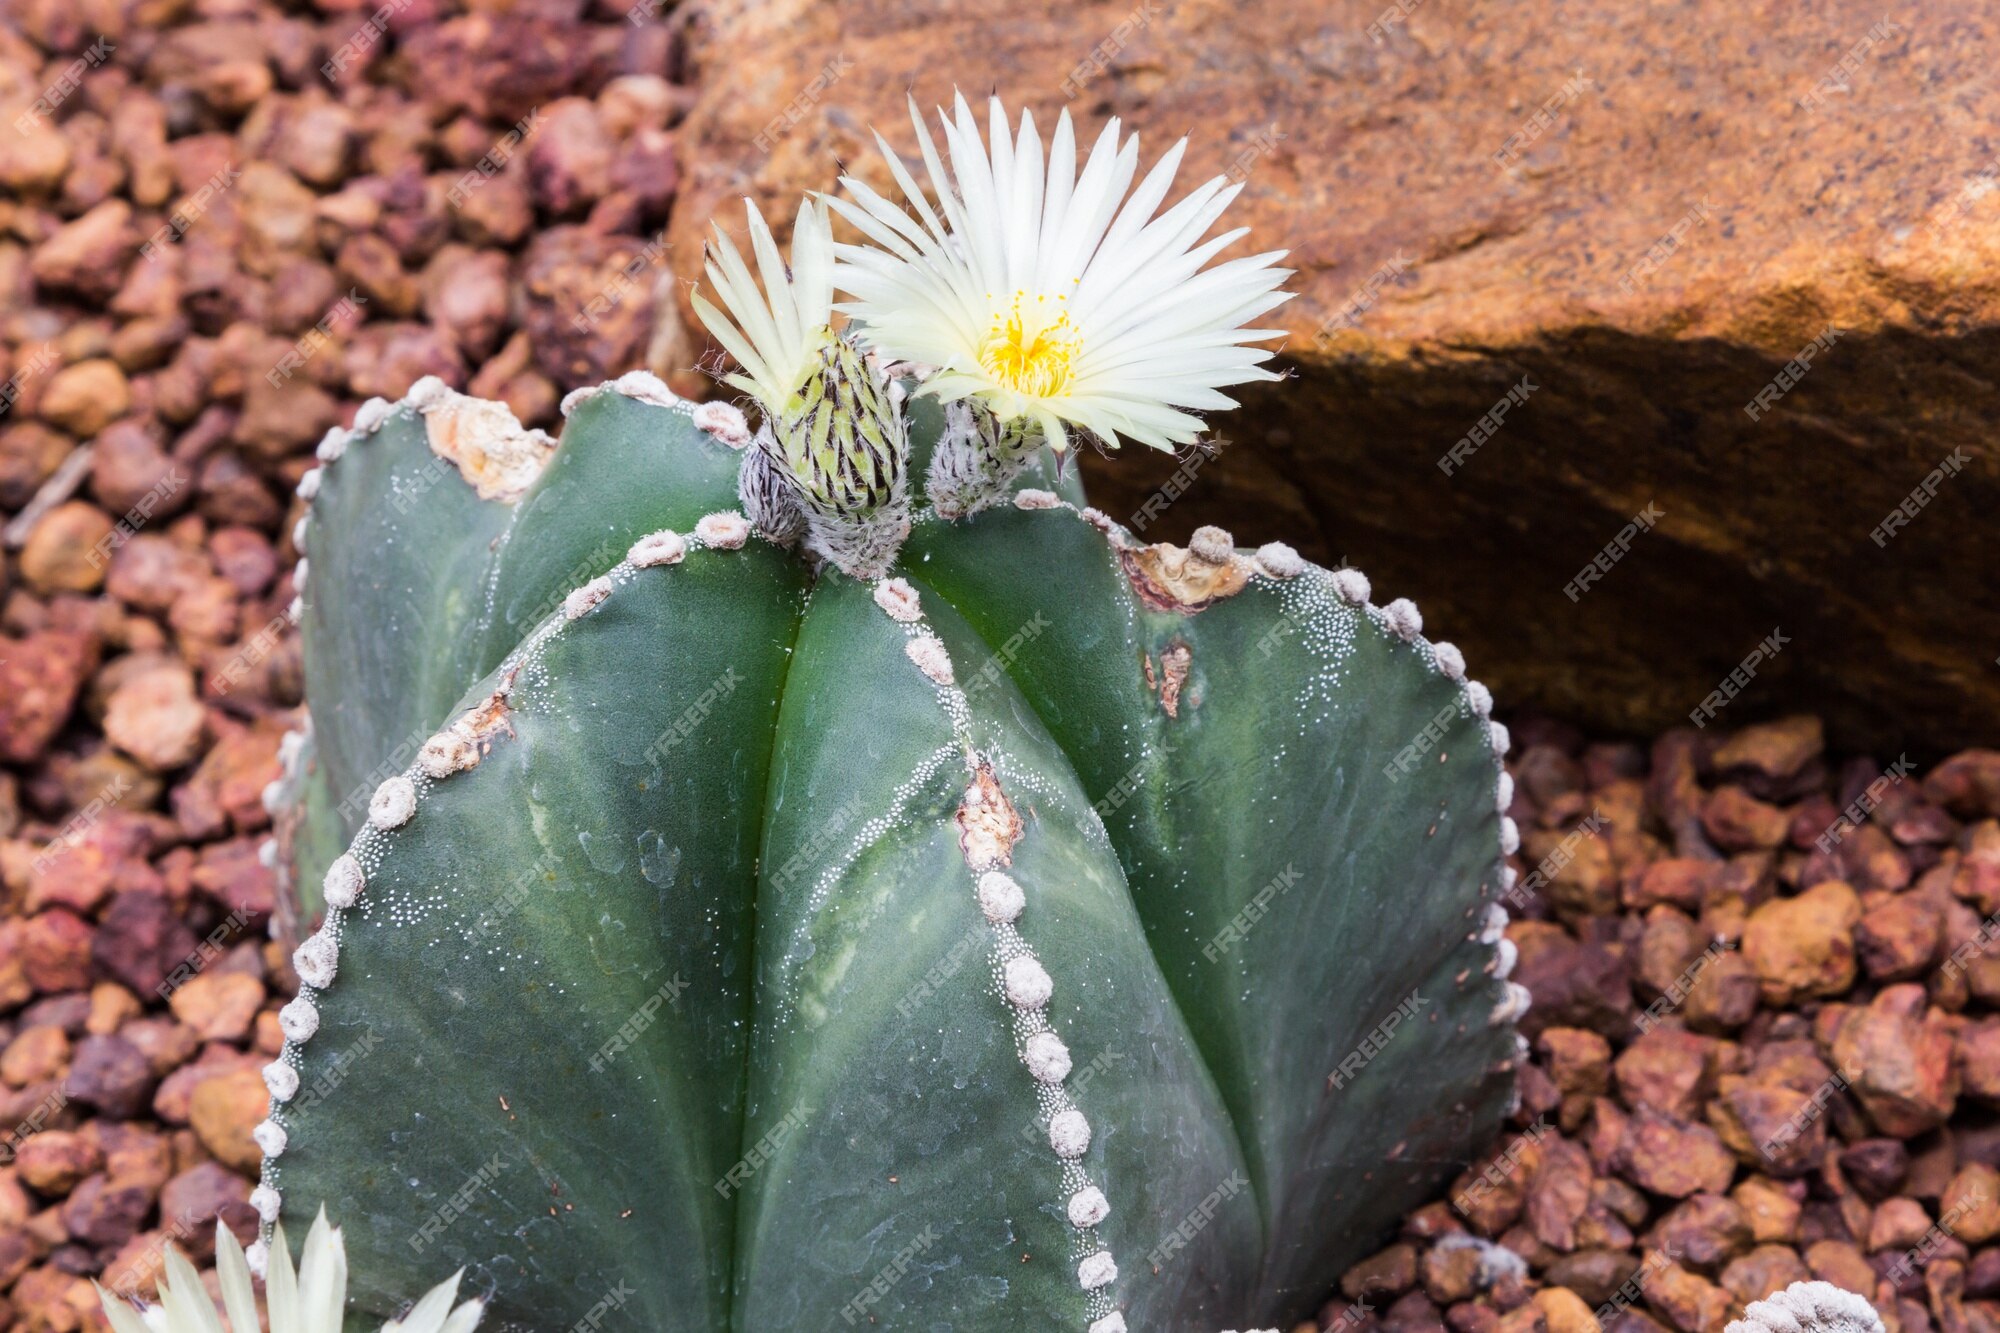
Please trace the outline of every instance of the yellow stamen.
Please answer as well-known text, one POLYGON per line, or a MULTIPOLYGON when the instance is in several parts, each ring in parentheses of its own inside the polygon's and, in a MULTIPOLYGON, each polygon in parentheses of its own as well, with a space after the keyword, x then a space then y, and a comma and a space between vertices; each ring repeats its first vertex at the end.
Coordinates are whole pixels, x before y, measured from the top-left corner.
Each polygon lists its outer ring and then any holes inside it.
MULTIPOLYGON (((1078 340, 1065 308, 1051 321, 1043 308, 1025 315, 1022 306, 1028 294, 1017 290, 1007 313, 996 312, 989 330, 980 347, 978 359, 983 370, 1002 386, 1031 398, 1060 397, 1070 386, 1079 350, 1078 340)), ((1036 303, 1046 303, 1046 297, 1037 295, 1036 303)), ((1058 304, 1067 297, 1057 296, 1058 304)))

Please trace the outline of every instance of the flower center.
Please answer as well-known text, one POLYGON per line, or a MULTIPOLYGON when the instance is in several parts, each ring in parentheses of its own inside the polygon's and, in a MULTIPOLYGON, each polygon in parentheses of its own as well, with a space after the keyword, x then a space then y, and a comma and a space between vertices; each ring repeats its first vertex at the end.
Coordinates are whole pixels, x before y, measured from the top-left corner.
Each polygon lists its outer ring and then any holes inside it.
POLYGON ((981 368, 1001 386, 1030 398, 1060 397, 1071 385, 1080 344, 1064 304, 1066 297, 1029 296, 1026 292, 1016 291, 1007 310, 996 311, 978 354, 981 368))

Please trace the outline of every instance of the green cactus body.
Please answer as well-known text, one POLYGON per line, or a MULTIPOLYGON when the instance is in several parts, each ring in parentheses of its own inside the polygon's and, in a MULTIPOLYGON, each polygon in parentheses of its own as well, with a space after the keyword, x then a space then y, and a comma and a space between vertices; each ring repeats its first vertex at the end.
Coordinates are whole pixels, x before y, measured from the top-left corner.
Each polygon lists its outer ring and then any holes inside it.
MULTIPOLYGON (((1495 806, 1500 731, 1453 649, 1423 642, 1409 604, 1370 607, 1363 578, 1311 568, 1282 546, 1240 553, 1209 529, 1188 550, 1139 544, 1068 490, 1028 489, 957 523, 921 507, 891 578, 860 582, 752 535, 734 506, 748 427, 733 407, 684 405, 643 374, 571 398, 560 448, 429 382, 322 450, 339 458, 313 477, 303 624, 312 721, 277 793, 301 922, 327 921, 299 946, 302 997, 286 1009, 259 1210, 348 1219, 361 1312, 463 1265, 498 1329, 1216 1330, 1300 1319, 1408 1207, 1468 1163, 1506 1111, 1521 1000, 1497 905, 1513 830, 1495 806)), ((921 401, 908 414, 917 477, 944 425, 921 401)), ((1020 480, 1055 486, 1039 461, 1020 480)))

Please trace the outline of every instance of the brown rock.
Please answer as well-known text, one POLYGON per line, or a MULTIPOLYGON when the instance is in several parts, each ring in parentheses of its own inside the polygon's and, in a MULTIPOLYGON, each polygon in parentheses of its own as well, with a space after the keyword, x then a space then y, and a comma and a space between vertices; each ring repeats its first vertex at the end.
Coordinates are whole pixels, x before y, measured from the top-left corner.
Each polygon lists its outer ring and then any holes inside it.
POLYGON ((1552 1027, 1545 1030, 1537 1040, 1537 1048, 1557 1086, 1566 1095, 1602 1096, 1609 1090, 1610 1044, 1597 1033, 1578 1028, 1552 1027))
POLYGON ((1815 1242, 1806 1248, 1804 1258, 1814 1277, 1873 1300, 1877 1276, 1859 1248, 1849 1242, 1829 1239, 1815 1242))
POLYGON ((215 1162, 202 1162, 180 1173, 165 1183, 160 1195, 161 1216, 183 1219, 193 1232, 211 1234, 218 1217, 234 1225, 254 1223, 255 1216, 248 1203, 251 1185, 244 1177, 215 1162))
POLYGON ((151 1066, 142 1052, 118 1036, 92 1036, 85 1037, 77 1046, 67 1087, 73 1098, 116 1120, 132 1118, 147 1104, 155 1081, 151 1066))
POLYGON ((50 511, 32 530, 20 558, 20 573, 29 584, 41 592, 86 592, 96 589, 104 580, 113 528, 113 519, 85 501, 69 501, 50 511))
POLYGON ((1415 1285, 1417 1272, 1417 1258, 1415 1249, 1411 1244, 1398 1242, 1352 1266, 1340 1279, 1340 1290, 1351 1300, 1399 1295, 1415 1285))
POLYGON ((1681 1011, 1689 1026, 1698 1031, 1718 1033, 1732 1031, 1748 1023, 1756 1011, 1761 988, 1753 966, 1736 950, 1713 956, 1695 976, 1681 1011))
POLYGON ((1953 755, 1923 777, 1922 786, 1928 797, 1962 819, 2000 818, 2000 749, 1969 749, 1953 755))
POLYGON ((154 893, 135 892, 119 894, 103 919, 93 953, 99 968, 137 994, 150 996, 194 951, 198 940, 171 905, 154 893))
POLYGON ((1797 1282, 1810 1280, 1813 1275, 1793 1249, 1779 1245, 1765 1244, 1730 1262, 1721 1274, 1721 1284, 1740 1305, 1760 1300, 1797 1282))
POLYGON ((46 1130, 22 1140, 16 1152, 15 1167, 22 1181, 46 1197, 60 1197, 68 1194, 78 1182, 102 1165, 102 1154, 94 1140, 85 1133, 60 1130, 46 1130))
POLYGON ((113 1185, 105 1175, 96 1174, 81 1181, 62 1206, 61 1217, 70 1237, 97 1248, 122 1245, 136 1233, 153 1208, 154 1195, 143 1187, 134 1185, 113 1185))
POLYGON ((1706 1126, 1689 1124, 1646 1107, 1635 1111, 1615 1159, 1620 1174, 1644 1190, 1670 1198, 1685 1198, 1701 1192, 1719 1193, 1728 1190, 1736 1162, 1719 1137, 1706 1126))
POLYGON ((51 376, 39 404, 39 415, 52 425, 73 435, 86 438, 94 436, 131 407, 131 391, 124 372, 113 360, 95 359, 64 367, 51 376))
POLYGON ((1735 734, 1713 752, 1713 762, 1718 771, 1745 767, 1767 778, 1783 779, 1793 777, 1824 751, 1823 727, 1818 716, 1800 715, 1767 724, 1749 727, 1735 734))
POLYGON ((190 1107, 190 1121, 204 1148, 220 1162, 246 1174, 256 1173, 263 1157, 250 1131, 268 1115, 268 1092, 258 1071, 249 1067, 208 1078, 194 1089, 190 1107))
POLYGON ((70 1039, 62 1028, 49 1025, 36 1025, 28 1028, 15 1037, 0 1054, 0 1079, 17 1088, 57 1079, 67 1065, 71 1050, 70 1039))
POLYGON ((1559 1252, 1574 1249, 1578 1243, 1577 1227, 1590 1201, 1591 1165, 1582 1147, 1553 1134, 1542 1142, 1542 1158, 1528 1185, 1525 1213, 1534 1236, 1543 1244, 1559 1252))
POLYGON ((2000 1018, 1990 1018, 1964 1024, 1957 1033, 1957 1048, 1964 1093, 1983 1102, 2000 1104, 2000 1018))
POLYGON ((1682 1262, 1694 1268, 1713 1272, 1717 1267, 1749 1249, 1753 1241, 1750 1224, 1740 1204, 1719 1194, 1697 1194, 1672 1209, 1647 1236, 1648 1247, 1679 1256, 1682 1262))
POLYGON ((196 695, 192 673, 179 664, 163 664, 127 679, 111 696, 103 722, 106 738, 150 769, 161 773, 184 766, 200 754, 207 713, 196 695))
POLYGON ((1855 942, 1862 963, 1868 975, 1877 980, 1904 980, 1918 977, 1931 966, 1936 957, 1943 924, 1943 913, 1918 894, 1876 895, 1864 911, 1855 931, 1855 942))
POLYGON ((1550 1286, 1534 1294, 1533 1301, 1544 1317, 1548 1333, 1601 1333, 1601 1325, 1590 1307, 1573 1291, 1561 1286, 1550 1286))
POLYGON ((1631 1110, 1647 1107, 1684 1119, 1693 1119, 1713 1092, 1712 1060, 1714 1040, 1675 1029, 1658 1027, 1636 1039, 1614 1062, 1620 1099, 1631 1110))
POLYGON ((1982 1245, 2000 1235, 2000 1172, 1983 1163, 1972 1163, 1961 1168, 1952 1178, 1940 1199, 1939 1217, 1953 1219, 1951 1230, 1954 1235, 1971 1245, 1982 1245))
POLYGON ((204 1040, 239 1042, 246 1037, 264 997, 264 986, 255 976, 208 971, 198 974, 173 991, 170 1002, 174 1015, 204 1040))
POLYGON ((1795 897, 1768 902, 1751 913, 1743 941, 1743 955, 1758 975, 1765 1004, 1777 1007, 1787 1006, 1799 999, 1839 994, 1852 984, 1855 974, 1853 931, 1861 916, 1860 900, 1852 888, 1835 880, 1814 886, 1795 897))
POLYGON ((103 202, 61 228, 36 250, 29 265, 36 281, 44 287, 69 290, 87 297, 103 299, 116 291, 125 268, 139 244, 130 224, 133 211, 125 201, 115 199, 103 202))
POLYGON ((1469 1246, 1447 1247, 1439 1244, 1425 1253, 1422 1263, 1422 1274, 1425 1291, 1433 1301, 1445 1306, 1468 1299, 1477 1291, 1480 1262, 1479 1251, 1469 1246))
POLYGON ((1932 1218, 1916 1200, 1905 1198, 1890 1198, 1882 1202, 1873 1212, 1865 1246, 1871 1252, 1908 1249, 1922 1240, 1932 1225, 1932 1218))
POLYGON ((1833 1017, 1829 1053, 1869 1116, 1884 1133, 1908 1138, 1940 1124, 1949 1117, 1959 1090, 1951 1024, 1939 1010, 1926 1010, 1924 988, 1911 983, 1883 989, 1866 1008, 1847 1008, 1833 1017))
POLYGON ((22 969, 26 978, 37 992, 52 994, 83 989, 89 983, 92 946, 92 929, 76 915, 62 910, 49 910, 26 921, 21 937, 22 969))
POLYGON ((1756 799, 1743 789, 1732 785, 1720 788, 1711 794, 1702 811, 1703 828, 1719 847, 1732 851, 1776 847, 1784 843, 1790 823, 1782 809, 1756 799))
POLYGON ((1841 1151, 1838 1161, 1842 1174, 1866 1200, 1879 1201, 1895 1193, 1902 1185, 1909 1171, 1909 1152, 1900 1141, 1883 1138, 1858 1141, 1841 1151))
POLYGON ((541 124, 527 151, 528 179, 536 201, 547 214, 560 217, 578 213, 609 191, 613 146, 594 105, 579 98, 565 98, 551 105, 541 113, 541 124))

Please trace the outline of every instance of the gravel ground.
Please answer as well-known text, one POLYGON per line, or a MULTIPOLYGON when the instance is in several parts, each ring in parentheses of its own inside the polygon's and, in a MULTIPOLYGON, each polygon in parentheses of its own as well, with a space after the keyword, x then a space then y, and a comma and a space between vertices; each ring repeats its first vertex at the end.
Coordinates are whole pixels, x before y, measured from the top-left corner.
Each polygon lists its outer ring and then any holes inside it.
MULTIPOLYGON (((684 366, 689 351, 661 291, 659 237, 678 177, 670 131, 686 107, 673 12, 552 2, 461 14, 427 0, 285 9, 256 0, 19 1, 0 46, 0 508, 7 516, 0 663, 0 1126, 0 1322, 20 1330, 103 1329, 90 1279, 148 1291, 168 1240, 202 1257, 219 1216, 247 1238, 263 1063, 281 1046, 275 1013, 297 983, 265 932, 273 906, 261 795, 300 688, 290 624, 293 487, 322 431, 427 373, 509 403, 528 424, 553 425, 559 390, 632 368, 684 366)), ((1522 1109, 1497 1155, 1406 1221, 1401 1239, 1342 1277, 1320 1325, 1515 1333, 1718 1329, 1740 1304, 1808 1275, 1869 1295, 1894 1333, 2000 1326, 2000 960, 1979 955, 2000 896, 2000 754, 1972 751, 1926 769, 1826 756, 1812 718, 1736 731, 1674 732, 1650 746, 1592 742, 1558 725, 1515 718, 1523 900, 1511 930, 1534 1001, 1522 1109)))

